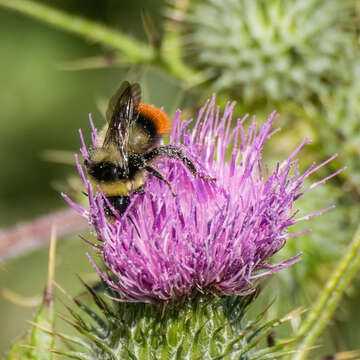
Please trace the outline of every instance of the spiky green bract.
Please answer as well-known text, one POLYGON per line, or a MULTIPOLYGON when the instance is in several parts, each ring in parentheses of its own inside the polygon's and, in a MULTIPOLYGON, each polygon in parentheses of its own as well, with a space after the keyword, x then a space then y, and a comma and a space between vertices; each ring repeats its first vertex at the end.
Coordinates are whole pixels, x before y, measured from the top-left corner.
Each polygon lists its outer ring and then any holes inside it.
MULTIPOLYGON (((74 299, 77 310, 68 308, 73 320, 68 320, 81 334, 81 339, 72 338, 70 342, 80 345, 77 352, 62 352, 63 355, 79 359, 89 359, 118 360, 122 359, 143 360, 168 360, 172 359, 191 360, 202 359, 209 360, 221 359, 228 360, 275 359, 285 354, 284 346, 288 343, 279 343, 268 347, 264 339, 278 326, 298 315, 296 313, 271 321, 265 321, 266 310, 248 320, 247 313, 256 295, 255 293, 243 297, 235 296, 219 298, 198 294, 180 304, 168 304, 167 306, 144 303, 123 303, 116 301, 111 301, 99 295, 87 286, 97 309, 90 308, 74 299)), ((116 296, 113 290, 107 288, 108 296, 116 296)))
POLYGON ((196 63, 201 70, 207 72, 217 90, 226 89, 249 100, 263 98, 283 101, 287 99, 302 101, 310 98, 315 94, 320 95, 326 93, 330 85, 334 85, 349 78, 348 63, 356 50, 356 40, 351 30, 355 20, 354 11, 354 0, 328 0, 324 1, 310 0, 196 0, 190 2, 185 26, 184 45, 189 55, 189 63, 196 63))

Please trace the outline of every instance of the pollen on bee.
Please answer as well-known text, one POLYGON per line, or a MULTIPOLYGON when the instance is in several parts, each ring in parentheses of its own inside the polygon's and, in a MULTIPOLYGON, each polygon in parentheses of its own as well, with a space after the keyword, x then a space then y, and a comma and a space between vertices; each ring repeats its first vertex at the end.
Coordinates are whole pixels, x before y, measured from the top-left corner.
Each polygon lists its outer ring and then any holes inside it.
POLYGON ((99 193, 99 186, 107 197, 120 196, 128 196, 131 192, 136 190, 145 184, 145 177, 143 172, 138 172, 135 177, 133 181, 125 180, 121 180, 114 182, 108 183, 104 182, 100 182, 90 178, 90 182, 94 193, 99 193))

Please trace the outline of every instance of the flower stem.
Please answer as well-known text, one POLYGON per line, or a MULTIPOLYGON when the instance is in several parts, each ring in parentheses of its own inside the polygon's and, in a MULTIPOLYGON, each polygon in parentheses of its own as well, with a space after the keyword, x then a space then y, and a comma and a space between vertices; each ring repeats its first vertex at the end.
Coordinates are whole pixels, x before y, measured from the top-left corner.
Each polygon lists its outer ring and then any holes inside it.
POLYGON ((6 8, 17 11, 35 18, 39 20, 62 29, 69 32, 79 35, 121 51, 134 62, 147 62, 153 58, 153 50, 148 46, 118 31, 112 29, 106 26, 63 11, 52 7, 29 0, 0 0, 0 6, 6 8))
POLYGON ((182 62, 181 46, 182 48, 180 30, 184 15, 188 6, 189 0, 175 0, 173 3, 171 8, 168 8, 167 19, 164 25, 164 34, 162 42, 162 51, 164 55, 168 60, 168 66, 172 69, 170 70, 175 73, 173 74, 182 73, 186 74, 186 77, 190 77, 194 76, 193 70, 189 68, 182 62))
POLYGON ((29 222, 18 225, 11 229, 4 231, 0 234, 0 261, 6 260, 24 255, 35 248, 42 246, 49 241, 49 234, 52 224, 55 224, 58 230, 58 237, 60 238, 74 234, 85 229, 88 223, 82 218, 75 216, 74 210, 70 209, 61 209, 34 219, 29 222))
POLYGON ((136 63, 151 64, 158 67, 179 79, 184 81, 190 85, 202 81, 202 77, 184 63, 178 51, 174 52, 170 51, 167 38, 164 46, 158 50, 123 33, 93 21, 66 12, 62 10, 58 9, 29 0, 0 0, 0 7, 14 10, 61 29, 86 38, 119 51, 124 55, 124 59, 118 59, 117 62, 130 63, 136 63))
POLYGON ((326 325, 333 314, 345 290, 353 278, 360 263, 360 227, 359 225, 349 249, 328 281, 324 290, 300 328, 298 334, 302 339, 298 347, 298 351, 292 360, 301 360, 306 359, 306 356, 312 346, 326 325))

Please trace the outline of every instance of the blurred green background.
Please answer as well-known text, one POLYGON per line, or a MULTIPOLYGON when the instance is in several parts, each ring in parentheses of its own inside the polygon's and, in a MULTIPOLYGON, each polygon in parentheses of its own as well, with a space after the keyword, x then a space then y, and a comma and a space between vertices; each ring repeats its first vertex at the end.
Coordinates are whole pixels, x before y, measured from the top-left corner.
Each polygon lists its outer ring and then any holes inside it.
MULTIPOLYGON (((254 71, 254 78, 243 82, 241 86, 230 81, 231 74, 221 74, 222 68, 254 63, 253 58, 260 58, 261 49, 254 50, 252 41, 238 39, 245 49, 253 49, 246 61, 231 62, 232 51, 224 53, 216 44, 208 50, 202 49, 200 55, 190 47, 186 53, 186 63, 200 68, 212 62, 206 58, 213 50, 220 55, 213 67, 207 72, 201 88, 185 91, 181 81, 156 67, 149 66, 113 67, 72 71, 63 68, 79 59, 114 53, 110 49, 15 13, 0 8, 0 162, 2 166, 0 181, 0 225, 2 230, 66 206, 58 191, 75 172, 74 166, 47 161, 43 154, 48 150, 64 150, 78 153, 79 143, 78 128, 82 128, 86 139, 89 139, 88 113, 92 113, 96 125, 100 128, 103 121, 100 107, 124 79, 141 82, 145 101, 162 107, 172 115, 177 107, 197 107, 215 90, 219 91, 220 104, 229 98, 239 100, 238 114, 255 113, 262 119, 276 107, 282 114, 278 124, 285 129, 269 146, 269 158, 285 158, 304 136, 310 136, 315 142, 302 154, 303 165, 308 166, 312 160, 325 160, 331 153, 340 152, 340 159, 333 165, 335 170, 350 162, 347 176, 332 180, 332 185, 317 189, 313 194, 302 199, 298 206, 304 209, 302 214, 315 212, 336 203, 337 209, 304 225, 313 229, 312 234, 294 240, 279 254, 280 258, 302 251, 304 260, 280 276, 276 276, 265 289, 265 298, 272 299, 275 288, 280 305, 272 310, 284 312, 299 304, 310 307, 345 246, 350 242, 359 213, 358 197, 351 186, 357 187, 358 150, 360 146, 356 132, 359 127, 360 99, 355 90, 350 93, 355 97, 352 103, 351 126, 343 125, 348 119, 341 117, 346 111, 330 122, 327 112, 341 109, 350 92, 337 95, 338 70, 329 81, 319 74, 321 86, 315 82, 299 96, 296 86, 284 90, 282 97, 268 96, 285 83, 281 68, 284 64, 280 60, 273 75, 271 67, 260 71, 258 66, 254 71), (271 74, 263 92, 253 84, 263 75, 271 74), (345 135, 338 136, 337 131, 343 128, 345 135), (355 186, 347 180, 353 176, 355 186)), ((165 1, 156 0, 124 2, 112 0, 68 1, 38 1, 105 24, 143 41, 147 41, 140 13, 144 11, 148 13, 161 35, 164 27, 165 1)), ((360 299, 358 279, 349 290, 332 323, 322 338, 316 354, 321 355, 360 348, 360 313, 357 305, 360 299)), ((47 248, 43 248, 20 258, 0 263, 0 289, 7 288, 27 296, 41 294, 46 278, 47 248)), ((57 255, 56 280, 71 293, 81 292, 75 273, 84 274, 93 271, 85 255, 88 247, 75 237, 59 241, 57 255)), ((0 353, 4 353, 14 339, 28 327, 24 319, 31 319, 35 310, 14 305, 0 298, 0 316, 1 320, 0 353)), ((195 5, 189 16, 189 25, 184 32, 185 45, 188 34, 193 34, 192 46, 200 49, 204 34, 194 32, 193 28, 198 25, 196 18, 198 10, 195 5)), ((287 54, 267 40, 265 48, 270 47, 263 63, 271 63, 270 58, 279 55, 279 59, 296 56, 297 44, 287 54)), ((311 71, 316 73, 316 66, 326 67, 326 60, 332 57, 330 50, 321 63, 310 63, 311 71)), ((353 1, 353 15, 355 25, 357 1, 353 1)), ((206 41, 212 42, 211 32, 206 32, 206 41)), ((333 65, 337 68, 346 65, 345 60, 333 65)), ((304 88, 305 80, 299 79, 300 88, 304 88)), ((357 30, 356 25, 349 27, 348 32, 357 30)), ((344 84, 349 80, 345 75, 344 84)), ((213 21, 209 12, 209 22, 213 21)))

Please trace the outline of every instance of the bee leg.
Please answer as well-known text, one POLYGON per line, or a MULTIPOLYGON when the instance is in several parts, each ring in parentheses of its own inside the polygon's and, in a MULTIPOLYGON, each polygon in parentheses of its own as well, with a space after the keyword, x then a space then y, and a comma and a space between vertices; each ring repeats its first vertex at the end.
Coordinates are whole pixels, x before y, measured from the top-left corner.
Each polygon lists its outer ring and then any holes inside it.
POLYGON ((141 195, 145 193, 145 186, 143 185, 139 187, 134 191, 134 194, 139 194, 141 195))
MULTIPOLYGON (((123 215, 130 204, 130 197, 128 196, 116 196, 112 197, 107 197, 110 203, 113 207, 115 211, 119 213, 120 216, 124 216, 123 215)), ((107 217, 114 220, 116 219, 115 215, 108 205, 105 202, 104 207, 105 213, 107 217)), ((130 215, 126 215, 127 219, 131 222, 134 227, 137 234, 140 238, 140 233, 135 223, 131 217, 130 215)))
POLYGON ((175 146, 171 145, 161 146, 152 150, 148 153, 144 155, 145 161, 150 161, 159 156, 165 156, 179 160, 181 160, 184 165, 190 170, 192 174, 198 177, 208 181, 216 181, 216 178, 211 177, 207 177, 200 174, 197 169, 193 162, 187 157, 181 149, 175 146))
POLYGON ((127 215, 127 219, 131 222, 134 227, 136 232, 137 232, 138 237, 141 238, 140 233, 135 223, 130 215, 127 215))
POLYGON ((152 175, 161 180, 167 184, 171 192, 174 197, 176 196, 176 194, 173 190, 171 185, 169 181, 165 178, 163 174, 162 174, 157 170, 150 166, 145 166, 144 170, 145 169, 147 171, 152 175))
MULTIPOLYGON (((108 200, 116 212, 118 212, 121 217, 123 215, 130 204, 130 197, 128 196, 113 196, 111 197, 107 197, 108 200)), ((104 206, 105 213, 106 215, 111 217, 115 217, 110 207, 105 203, 104 206)))

